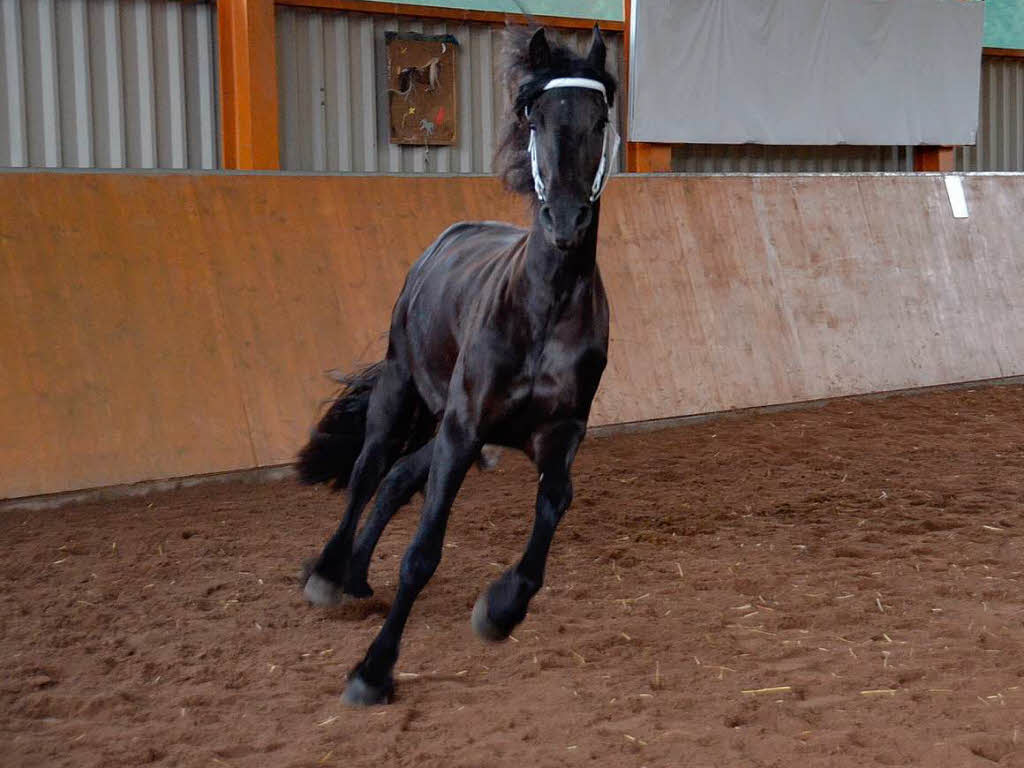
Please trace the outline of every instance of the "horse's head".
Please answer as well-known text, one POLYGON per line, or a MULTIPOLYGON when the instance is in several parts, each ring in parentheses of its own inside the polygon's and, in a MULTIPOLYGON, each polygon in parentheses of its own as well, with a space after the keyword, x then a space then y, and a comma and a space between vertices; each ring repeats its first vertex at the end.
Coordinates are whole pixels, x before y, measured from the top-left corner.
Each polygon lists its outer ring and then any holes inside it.
POLYGON ((606 47, 596 25, 589 51, 584 58, 561 46, 549 42, 543 29, 536 30, 526 45, 519 48, 510 73, 515 90, 513 123, 507 128, 499 153, 504 163, 502 175, 507 185, 515 191, 534 194, 539 206, 539 220, 547 242, 566 251, 578 246, 591 225, 594 206, 610 172, 618 139, 609 123, 616 83, 605 69, 606 47))

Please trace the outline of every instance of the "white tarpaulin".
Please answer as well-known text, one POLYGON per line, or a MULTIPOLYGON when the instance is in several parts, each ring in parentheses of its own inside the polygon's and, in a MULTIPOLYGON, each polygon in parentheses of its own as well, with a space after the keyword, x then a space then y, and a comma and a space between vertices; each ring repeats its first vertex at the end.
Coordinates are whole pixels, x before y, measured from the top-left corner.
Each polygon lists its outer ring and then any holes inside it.
POLYGON ((633 0, 630 82, 630 140, 671 143, 752 143, 769 144, 959 145, 976 143, 984 4, 944 0, 633 0))

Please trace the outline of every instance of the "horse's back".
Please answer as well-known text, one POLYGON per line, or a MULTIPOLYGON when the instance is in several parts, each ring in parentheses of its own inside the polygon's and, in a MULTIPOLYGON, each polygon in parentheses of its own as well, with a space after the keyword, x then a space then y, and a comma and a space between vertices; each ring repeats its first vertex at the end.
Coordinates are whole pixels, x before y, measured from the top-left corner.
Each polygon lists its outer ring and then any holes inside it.
POLYGON ((466 333, 471 331, 473 310, 495 299, 509 279, 528 234, 526 229, 502 222, 484 221, 480 222, 460 222, 449 227, 428 247, 410 269, 392 317, 391 340, 392 353, 405 360, 425 402, 435 413, 441 410, 447 396, 448 382, 466 333))
POLYGON ((467 297, 477 297, 496 272, 500 274, 508 268, 527 236, 526 230, 507 223, 485 221, 481 222, 460 222, 449 227, 428 247, 410 269, 399 302, 411 311, 434 311, 433 302, 446 301, 461 305, 467 297))
POLYGON ((505 222, 487 221, 459 222, 448 227, 424 252, 414 264, 410 271, 410 276, 426 271, 443 267, 457 261, 478 261, 497 257, 511 252, 520 242, 524 241, 528 233, 525 229, 505 222))

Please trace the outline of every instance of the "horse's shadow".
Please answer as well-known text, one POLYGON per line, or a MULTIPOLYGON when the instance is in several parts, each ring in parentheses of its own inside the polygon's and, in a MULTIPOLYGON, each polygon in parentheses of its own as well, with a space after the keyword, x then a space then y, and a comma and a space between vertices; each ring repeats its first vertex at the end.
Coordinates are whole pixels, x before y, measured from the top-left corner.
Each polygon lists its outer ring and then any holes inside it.
MULTIPOLYGON (((340 600, 334 604, 325 606, 324 616, 329 620, 340 621, 356 621, 368 618, 375 615, 386 616, 390 610, 392 603, 374 596, 366 598, 357 598, 346 595, 342 595, 340 600)), ((306 583, 313 570, 316 560, 311 558, 304 561, 298 575, 297 587, 301 590, 306 583)))
POLYGON ((375 597, 360 599, 346 597, 340 603, 326 608, 323 617, 333 621, 357 621, 376 616, 386 617, 391 607, 391 603, 382 599, 375 597))

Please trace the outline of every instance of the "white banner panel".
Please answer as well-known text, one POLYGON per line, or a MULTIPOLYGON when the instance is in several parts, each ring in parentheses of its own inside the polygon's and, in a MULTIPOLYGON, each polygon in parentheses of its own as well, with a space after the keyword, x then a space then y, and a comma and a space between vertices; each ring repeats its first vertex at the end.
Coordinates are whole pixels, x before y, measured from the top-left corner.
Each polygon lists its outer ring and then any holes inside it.
POLYGON ((950 145, 974 144, 977 130, 984 4, 944 0, 633 0, 630 82, 630 141, 675 143, 844 144, 881 145, 931 144, 950 145))

